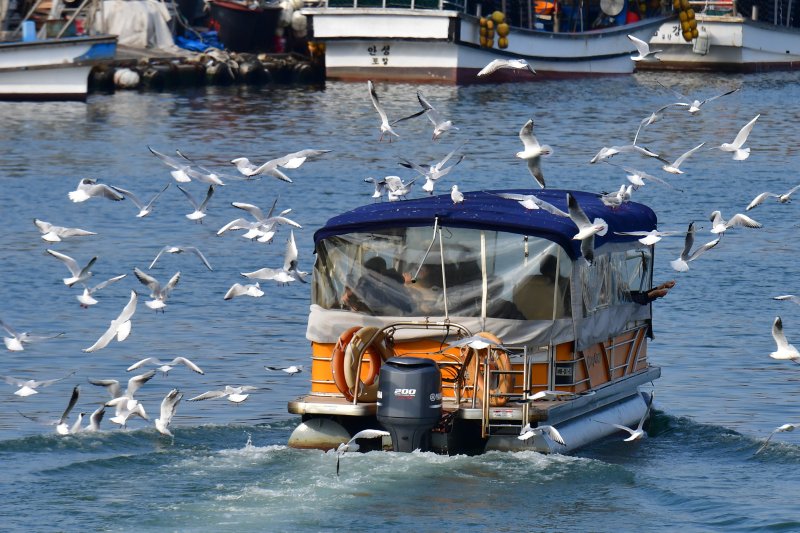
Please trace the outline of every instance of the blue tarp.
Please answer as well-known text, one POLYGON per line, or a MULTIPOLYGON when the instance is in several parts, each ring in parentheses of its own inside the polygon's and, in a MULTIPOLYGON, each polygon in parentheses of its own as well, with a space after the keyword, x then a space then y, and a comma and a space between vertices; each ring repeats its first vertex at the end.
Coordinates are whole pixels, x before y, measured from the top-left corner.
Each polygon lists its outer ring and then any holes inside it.
POLYGON ((596 237, 595 246, 599 247, 608 242, 629 242, 637 237, 616 235, 615 232, 657 229, 657 217, 649 207, 639 203, 627 202, 616 208, 604 206, 598 194, 585 192, 550 189, 538 190, 516 189, 464 192, 464 203, 454 205, 448 194, 402 201, 374 203, 360 207, 332 218, 314 234, 315 243, 331 236, 357 232, 365 232, 396 227, 433 226, 434 219, 438 217, 440 226, 496 230, 544 238, 557 243, 574 259, 580 256, 580 241, 571 239, 577 231, 571 219, 557 216, 543 210, 527 210, 516 201, 498 197, 497 193, 531 194, 567 212, 566 192, 571 192, 590 220, 601 217, 608 225, 606 236, 596 237))
POLYGON ((220 49, 224 49, 224 45, 220 42, 216 31, 203 32, 195 35, 199 35, 200 39, 193 39, 183 36, 176 36, 174 39, 176 45, 184 49, 193 51, 202 52, 211 47, 220 49))

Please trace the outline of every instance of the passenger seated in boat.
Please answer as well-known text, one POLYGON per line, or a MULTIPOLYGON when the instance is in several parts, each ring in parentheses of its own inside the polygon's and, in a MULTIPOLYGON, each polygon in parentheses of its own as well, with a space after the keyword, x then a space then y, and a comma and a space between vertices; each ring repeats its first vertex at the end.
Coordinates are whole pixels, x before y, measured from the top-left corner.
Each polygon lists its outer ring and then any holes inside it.
POLYGON ((415 279, 411 272, 403 272, 403 278, 406 286, 409 290, 414 309, 411 314, 419 314, 427 316, 436 315, 444 315, 444 303, 443 299, 441 267, 433 262, 421 265, 415 279))
POLYGON ((400 315, 410 312, 412 307, 408 292, 403 285, 403 276, 393 268, 388 268, 384 259, 376 255, 363 264, 363 272, 361 277, 354 287, 346 287, 341 300, 343 308, 374 315, 400 315))
POLYGON ((570 289, 568 277, 558 275, 557 268, 558 264, 557 257, 549 254, 540 261, 540 274, 527 276, 515 286, 513 299, 516 306, 527 320, 549 320, 571 316, 570 303, 570 289))

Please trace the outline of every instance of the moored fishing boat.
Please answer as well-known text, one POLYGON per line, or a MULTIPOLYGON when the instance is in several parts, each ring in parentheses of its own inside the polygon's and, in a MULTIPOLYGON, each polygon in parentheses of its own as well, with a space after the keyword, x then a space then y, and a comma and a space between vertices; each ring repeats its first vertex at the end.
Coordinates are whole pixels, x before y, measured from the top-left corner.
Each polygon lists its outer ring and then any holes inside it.
POLYGON ((661 15, 660 4, 641 3, 643 16, 630 12, 624 0, 536 2, 524 3, 510 0, 497 5, 498 11, 490 12, 488 5, 466 0, 444 1, 412 0, 403 2, 327 0, 324 6, 304 9, 302 13, 310 17, 309 39, 324 43, 327 78, 348 80, 437 81, 455 83, 473 83, 477 81, 528 81, 534 78, 527 74, 502 70, 484 78, 476 78, 477 73, 493 59, 524 58, 537 72, 535 79, 632 73, 634 66, 630 58, 634 48, 627 34, 647 41, 667 18, 661 15))
MULTIPOLYGON (((653 248, 618 232, 656 229, 656 214, 643 204, 628 202, 614 208, 607 207, 595 193, 571 192, 590 219, 603 218, 608 230, 595 236, 593 262, 584 259, 572 220, 541 209, 530 210, 498 193, 531 194, 531 190, 466 192, 463 203, 453 204, 449 195, 364 206, 332 218, 315 235, 316 256, 307 337, 311 344, 311 391, 288 404, 289 411, 303 417, 288 442, 291 447, 334 449, 362 429, 383 427, 392 435, 372 444, 399 451, 430 450, 442 453, 480 453, 487 450, 533 449, 542 452, 570 452, 618 431, 612 424, 636 425, 647 412, 648 402, 640 387, 660 377, 660 369, 647 361, 647 340, 651 325, 651 307, 646 296, 652 285, 653 248), (535 430, 547 426, 556 427, 560 437, 556 440, 535 430), (526 441, 518 438, 528 423, 536 433, 526 441)), ((536 196, 566 211, 566 191, 545 189, 536 196)))
POLYGON ((792 70, 800 67, 800 31, 797 20, 792 14, 792 2, 783 0, 777 2, 717 0, 712 2, 700 1, 675 0, 681 7, 678 12, 690 12, 695 22, 690 29, 696 30, 694 35, 684 35, 686 23, 681 19, 662 24, 649 41, 651 48, 662 50, 658 55, 660 61, 641 63, 636 68, 644 70, 670 70, 736 72, 755 72, 769 70, 792 70))

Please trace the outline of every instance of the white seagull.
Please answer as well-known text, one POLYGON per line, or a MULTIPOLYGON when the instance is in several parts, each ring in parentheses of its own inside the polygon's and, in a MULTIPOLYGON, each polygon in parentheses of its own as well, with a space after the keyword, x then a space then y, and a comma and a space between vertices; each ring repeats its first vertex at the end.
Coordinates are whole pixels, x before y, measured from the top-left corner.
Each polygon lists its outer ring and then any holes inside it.
POLYGON ((791 201, 791 197, 800 187, 800 185, 798 185, 783 194, 777 194, 769 192, 765 192, 760 194, 753 199, 747 207, 746 210, 751 210, 764 202, 767 198, 774 197, 780 203, 788 203, 791 201))
POLYGON ((98 303, 98 302, 93 296, 94 293, 127 276, 124 273, 123 275, 119 275, 91 287, 89 287, 84 284, 84 289, 81 295, 75 296, 82 308, 87 308, 98 303))
POLYGON ((682 190, 675 187, 662 179, 640 170, 630 167, 623 166, 606 160, 604 162, 622 169, 626 172, 626 179, 636 188, 644 186, 646 184, 645 180, 647 180, 655 182, 677 190, 682 192, 682 190))
POLYGON ((41 238, 48 242, 59 242, 63 239, 72 237, 96 235, 96 233, 78 228, 70 228, 58 226, 52 224, 38 219, 34 219, 34 223, 42 234, 41 238))
POLYGON ((171 361, 166 362, 154 357, 149 357, 141 360, 128 367, 126 371, 130 372, 148 364, 156 365, 158 370, 164 375, 166 376, 171 369, 176 365, 181 364, 193 371, 199 374, 204 374, 203 370, 189 359, 181 356, 173 358, 171 361))
POLYGON ((630 435, 623 441, 630 442, 641 439, 647 435, 643 428, 645 422, 649 416, 654 397, 654 393, 651 393, 649 401, 645 412, 638 423, 637 427, 633 429, 626 426, 614 423, 609 424, 623 431, 626 431, 630 435))
POLYGON ((755 453, 754 455, 759 453, 764 450, 772 438, 776 433, 789 432, 794 431, 800 424, 794 424, 788 423, 780 426, 773 430, 765 441, 759 449, 755 453))
POLYGON ((609 228, 607 224, 602 218, 596 218, 590 222, 587 216, 574 197, 569 193, 567 193, 567 200, 569 217, 577 227, 578 231, 573 237, 574 240, 583 240, 595 235, 604 236, 609 228))
MULTIPOLYGON (((437 180, 446 175, 466 157, 462 154, 453 164, 448 167, 443 167, 454 155, 458 150, 462 148, 467 141, 465 141, 449 153, 440 161, 434 165, 424 166, 411 162, 405 159, 401 159, 401 165, 416 170, 419 174, 425 178, 425 183, 421 188, 430 194, 432 193, 437 180)), ((377 182, 372 178, 372 182, 376 184, 376 190, 377 196, 373 195, 373 197, 380 197, 377 182)))
POLYGON ((85 352, 93 352, 106 347, 115 336, 118 342, 124 341, 129 336, 132 326, 131 319, 135 311, 138 300, 138 296, 135 291, 131 291, 130 299, 123 309, 119 316, 113 320, 108 328, 100 338, 91 346, 83 350, 85 352))
POLYGON ((51 249, 47 249, 46 252, 63 262, 73 276, 67 278, 63 278, 64 285, 71 286, 77 283, 82 283, 89 279, 92 275, 90 269, 98 258, 96 256, 90 259, 86 266, 80 267, 76 261, 71 257, 51 249))
POLYGON ((759 114, 744 126, 738 133, 732 143, 723 143, 718 148, 723 151, 729 152, 733 152, 733 159, 739 161, 746 160, 750 154, 750 148, 742 148, 748 137, 755 123, 760 116, 759 114))
POLYGON ((37 388, 43 388, 63 380, 73 375, 74 371, 69 374, 61 378, 46 380, 24 380, 8 376, 0 376, 0 379, 11 385, 19 387, 17 391, 13 392, 15 396, 26 397, 31 395, 38 394, 37 388))
POLYGON ((290 234, 285 250, 284 264, 282 268, 263 268, 256 271, 241 274, 246 277, 253 279, 268 280, 273 280, 279 283, 287 283, 297 280, 307 284, 305 277, 308 273, 297 270, 298 255, 298 251, 292 230, 290 234))
POLYGON ((380 143, 386 135, 390 143, 392 140, 392 136, 400 138, 392 128, 392 124, 390 124, 385 111, 381 105, 373 84, 371 80, 368 80, 368 89, 371 101, 379 115, 381 120, 380 129, 381 134, 379 140, 380 143))
POLYGON ((519 132, 519 137, 523 144, 524 149, 516 153, 516 157, 525 160, 529 171, 541 188, 545 188, 545 180, 541 169, 540 162, 542 156, 549 156, 552 152, 552 148, 547 145, 540 145, 533 133, 534 124, 533 119, 529 119, 522 127, 519 132))
POLYGON ((148 150, 165 164, 174 169, 170 172, 171 176, 178 182, 185 183, 192 181, 187 172, 190 168, 190 161, 184 158, 178 159, 168 156, 159 152, 148 146, 148 150))
POLYGON ((135 217, 140 218, 145 217, 151 213, 154 203, 160 196, 171 184, 167 182, 166 186, 152 197, 149 202, 145 203, 131 192, 125 189, 116 186, 112 187, 115 190, 129 198, 139 210, 138 214, 135 217))
POLYGON ((135 414, 146 420, 148 419, 143 407, 134 397, 139 388, 155 376, 156 370, 152 370, 140 375, 134 376, 128 380, 127 387, 123 394, 118 380, 95 380, 89 379, 89 383, 93 385, 105 387, 112 399, 108 402, 104 405, 115 407, 117 415, 109 420, 124 426, 129 415, 135 414))
POLYGON ((293 366, 285 367, 265 366, 264 368, 268 370, 277 371, 281 371, 286 373, 292 375, 302 372, 304 367, 301 365, 296 366, 292 365, 293 366))
POLYGON ((258 298, 264 295, 264 291, 260 289, 260 285, 257 281, 255 284, 248 284, 244 285, 239 283, 234 283, 226 293, 223 298, 225 300, 229 300, 241 296, 249 296, 258 298))
POLYGON ((255 220, 251 221, 242 218, 238 218, 231 221, 218 230, 217 235, 221 235, 226 232, 232 230, 246 229, 248 231, 241 235, 243 238, 254 239, 262 243, 269 243, 275 235, 280 225, 288 225, 298 228, 302 228, 301 225, 285 216, 293 210, 285 209, 275 216, 273 214, 277 202, 277 198, 266 215, 263 212, 258 206, 252 204, 240 202, 231 202, 232 206, 246 211, 252 215, 255 220))
POLYGON ((451 188, 450 196, 453 203, 456 204, 463 203, 464 199, 463 193, 458 190, 458 187, 455 183, 451 188))
POLYGON ((76 203, 83 202, 93 197, 101 197, 116 201, 124 200, 124 196, 109 186, 104 184, 98 184, 96 179, 88 178, 84 178, 79 183, 76 189, 68 193, 69 198, 76 203))
POLYGON ((633 43, 638 51, 637 55, 630 57, 633 61, 637 62, 650 59, 661 60, 655 54, 662 52, 664 50, 650 50, 650 47, 648 43, 632 35, 626 35, 633 43))
POLYGON ((227 385, 224 390, 215 390, 206 392, 188 400, 189 401, 197 401, 227 397, 229 401, 237 404, 246 400, 250 391, 260 390, 257 387, 244 385, 246 386, 235 387, 227 385))
POLYGON ((626 235, 639 237, 637 240, 641 243, 648 246, 657 243, 665 236, 677 235, 680 232, 668 231, 650 230, 652 231, 641 231, 619 232, 613 232, 617 235, 626 235))
POLYGON ((685 239, 684 247, 678 258, 670 262, 671 267, 675 270, 681 272, 689 271, 688 263, 696 259, 705 252, 718 244, 721 238, 721 236, 716 239, 705 244, 693 251, 691 249, 694 243, 694 237, 695 233, 694 224, 693 222, 689 224, 685 239))
POLYGON ((214 186, 210 184, 204 199, 201 203, 198 203, 190 193, 181 187, 177 186, 187 198, 194 208, 193 212, 184 216, 189 219, 195 221, 201 221, 206 215, 207 204, 214 193, 214 186))
POLYGON ((800 297, 799 297, 795 295, 783 295, 779 296, 773 297, 774 300, 789 301, 798 305, 800 305, 800 297))
POLYGON ((506 350, 505 346, 493 339, 489 337, 480 334, 480 333, 467 337, 463 338, 453 342, 449 343, 449 347, 458 347, 467 346, 476 350, 481 350, 488 347, 497 348, 502 350, 506 350))
POLYGON ((727 221, 722 218, 721 212, 717 210, 711 213, 710 220, 712 223, 711 233, 720 234, 733 227, 761 228, 763 225, 746 215, 740 213, 736 214, 727 221))
POLYGON ((555 427, 550 425, 540 425, 534 428, 532 428, 530 424, 526 424, 526 426, 522 429, 521 434, 516 438, 525 441, 537 435, 546 435, 559 444, 566 446, 564 439, 555 427))
POLYGON ((647 148, 634 144, 622 145, 601 148, 589 162, 591 164, 606 160, 620 153, 636 152, 643 156, 660 159, 660 155, 647 149, 647 148))
POLYGON ((172 419, 183 396, 177 389, 173 389, 163 398, 161 405, 159 418, 155 419, 155 427, 159 433, 169 436, 173 436, 169 428, 172 419))
POLYGON ((337 448, 336 452, 337 456, 336 471, 337 477, 339 474, 339 464, 341 456, 348 452, 353 452, 358 450, 359 446, 356 441, 359 439, 368 439, 379 438, 392 435, 388 432, 383 430, 367 429, 358 432, 346 443, 341 443, 337 448))
POLYGON ((772 335, 776 343, 777 347, 776 351, 769 354, 770 358, 781 360, 790 360, 796 363, 800 364, 800 353, 793 345, 789 343, 783 331, 782 320, 778 315, 774 321, 772 328, 772 335))
POLYGON ((385 186, 387 190, 387 197, 389 201, 397 201, 407 196, 410 192, 416 180, 416 177, 405 184, 400 177, 392 175, 384 177, 385 186))
POLYGON ((386 180, 379 180, 373 177, 368 177, 363 180, 369 183, 373 183, 374 187, 374 191, 371 198, 381 198, 386 185, 386 180))
MULTIPOLYGON (((724 93, 709 97, 703 100, 694 99, 690 102, 678 102, 667 105, 670 106, 687 108, 687 110, 690 114, 694 114, 698 113, 703 105, 718 98, 732 94, 740 90, 740 88, 735 88, 724 93)), ((660 82, 656 80, 661 86, 677 95, 680 99, 689 100, 686 96, 672 88, 664 85, 660 82)))
POLYGON ((105 414, 105 405, 102 405, 96 409, 90 416, 89 424, 84 429, 84 431, 93 432, 99 431, 101 422, 105 414))
POLYGON ((695 152, 701 148, 705 143, 704 142, 686 152, 679 157, 672 163, 667 162, 667 163, 661 167, 665 171, 672 174, 683 174, 684 172, 678 168, 685 160, 695 152))
POLYGON ((453 125, 452 120, 445 120, 437 110, 431 105, 420 91, 417 91, 417 96, 425 114, 433 125, 434 129, 432 137, 432 140, 437 140, 441 135, 450 130, 459 130, 459 128, 453 125))
POLYGON ((152 300, 145 302, 146 306, 154 310, 163 310, 166 305, 166 300, 180 279, 180 271, 174 274, 163 288, 160 283, 153 277, 135 267, 133 272, 139 281, 151 290, 150 296, 152 300))
POLYGON ((165 245, 158 253, 148 267, 151 270, 163 253, 178 254, 186 252, 192 253, 198 257, 209 270, 213 271, 213 269, 206 258, 198 248, 191 246, 185 246, 165 245))
POLYGON ((573 397, 576 395, 570 392, 553 390, 544 390, 536 393, 528 397, 526 401, 530 402, 537 401, 548 401, 563 400, 569 397, 573 397))
POLYGON ((65 435, 80 432, 83 414, 79 415, 78 419, 71 427, 68 423, 68 418, 70 413, 78 401, 80 393, 80 386, 75 386, 72 391, 70 399, 66 408, 59 419, 55 420, 44 419, 20 413, 24 417, 41 424, 52 425, 56 425, 56 432, 60 435, 65 435))
POLYGON ((516 201, 527 210, 536 210, 541 209, 557 216, 564 217, 569 217, 569 214, 561 210, 549 203, 544 201, 532 194, 528 195, 512 193, 498 193, 497 196, 516 201))
POLYGON ((55 335, 47 336, 34 336, 26 332, 18 333, 6 323, 0 320, 0 326, 12 337, 4 337, 3 340, 6 347, 9 351, 24 351, 24 344, 28 344, 58 337, 64 335, 63 332, 55 335))
POLYGON ((481 77, 489 75, 500 69, 513 69, 519 71, 527 71, 534 75, 536 74, 535 70, 529 65, 525 59, 494 59, 482 69, 478 72, 477 77, 481 77))

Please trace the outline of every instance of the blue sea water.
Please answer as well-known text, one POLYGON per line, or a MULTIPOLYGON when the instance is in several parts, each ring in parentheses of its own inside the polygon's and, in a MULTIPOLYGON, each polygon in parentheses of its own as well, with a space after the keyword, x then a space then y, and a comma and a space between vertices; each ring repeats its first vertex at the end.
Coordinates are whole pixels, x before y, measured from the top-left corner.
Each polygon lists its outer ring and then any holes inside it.
MULTIPOLYGON (((708 97, 738 86, 740 91, 707 104, 696 117, 675 109, 641 132, 640 142, 672 159, 705 140, 707 148, 731 141, 745 123, 760 114, 750 139, 751 158, 740 163, 718 150, 700 150, 682 165, 683 176, 665 175, 654 162, 624 153, 612 161, 663 177, 683 192, 650 183, 633 194, 658 212, 660 229, 683 232, 691 220, 699 227, 697 243, 711 240, 709 214, 718 208, 727 217, 742 211, 760 191, 785 192, 799 183, 797 134, 800 73, 737 75, 644 73, 623 77, 507 85, 421 87, 428 99, 460 128, 432 143, 430 122, 422 118, 398 124, 396 143, 378 143, 378 119, 363 84, 329 83, 323 88, 217 87, 174 93, 123 93, 90 96, 87 103, 1 103, 0 154, 0 318, 21 332, 65 335, 0 356, 0 375, 43 380, 72 375, 28 398, 18 398, 12 386, 0 382, 0 529, 46 531, 317 531, 321 530, 516 531, 798 531, 800 515, 793 497, 800 490, 798 433, 778 433, 763 453, 753 455, 775 426, 798 421, 798 366, 767 357, 775 346, 770 333, 774 316, 781 315, 789 341, 800 342, 800 307, 771 297, 798 291, 797 205, 769 202, 749 212, 764 228, 734 230, 683 274, 668 267, 683 247, 683 236, 664 238, 656 250, 656 282, 676 278, 677 286, 654 306, 655 339, 648 348, 650 361, 662 367, 648 439, 630 444, 611 438, 568 456, 494 452, 477 457, 372 452, 344 456, 340 477, 335 476, 335 454, 287 449, 286 440, 299 419, 286 411, 286 402, 308 391, 308 372, 291 377, 266 371, 263 365, 311 364, 305 325, 310 297, 308 285, 266 285, 264 298, 221 299, 242 272, 282 265, 285 230, 268 246, 215 231, 240 214, 231 201, 293 209, 301 270, 314 264, 312 233, 334 214, 372 201, 366 176, 414 175, 397 165, 398 157, 433 163, 467 138, 467 158, 436 186, 444 194, 454 182, 463 190, 535 186, 523 162, 513 156, 521 147, 518 130, 531 117, 538 139, 555 150, 542 164, 549 187, 613 191, 626 179, 619 167, 587 164, 600 147, 630 143, 641 119, 675 98, 658 81, 692 97, 708 97), (76 412, 92 412, 108 395, 87 379, 128 379, 127 366, 144 357, 168 358, 187 355, 206 371, 202 376, 180 367, 152 379, 137 394, 153 419, 166 392, 176 386, 189 397, 230 384, 262 387, 239 406, 220 400, 179 404, 172 440, 138 419, 121 431, 106 420, 100 433, 59 437, 51 427, 21 416, 58 419, 75 384, 82 389, 76 412), (173 183, 143 220, 131 203, 95 199, 75 205, 66 196, 86 176, 126 188, 146 200, 172 180, 166 166, 148 152, 147 145, 167 154, 177 148, 213 168, 233 172, 228 160, 242 155, 259 162, 304 148, 333 149, 327 157, 287 171, 295 183, 230 181, 215 192, 202 225, 184 218, 192 208, 173 183), (131 271, 145 268, 166 244, 199 247, 214 267, 210 272, 192 254, 164 255, 150 273, 163 282, 180 269, 182 276, 163 314, 138 306, 129 339, 93 353, 84 353, 127 302, 131 289, 145 293, 131 271), (83 262, 96 255, 93 282, 127 272, 127 278, 95 294, 100 304, 84 310, 61 280, 68 271, 44 250, 49 247, 83 262), (33 218, 94 231, 99 234, 47 245, 33 226, 33 218)), ((390 118, 416 111, 415 85, 375 84, 390 118)), ((201 183, 183 185, 197 198, 206 192, 201 183)))

